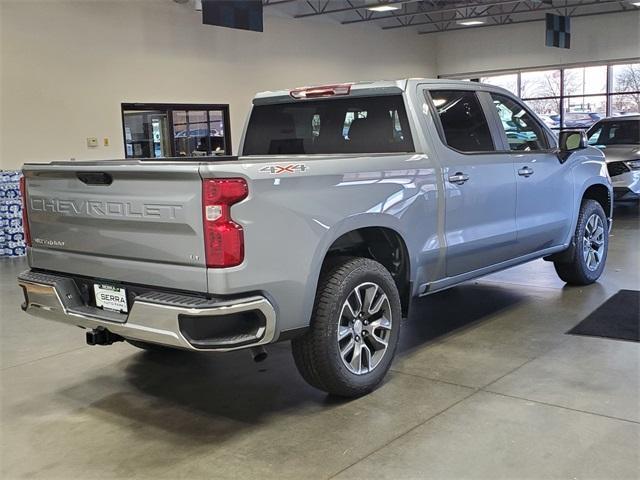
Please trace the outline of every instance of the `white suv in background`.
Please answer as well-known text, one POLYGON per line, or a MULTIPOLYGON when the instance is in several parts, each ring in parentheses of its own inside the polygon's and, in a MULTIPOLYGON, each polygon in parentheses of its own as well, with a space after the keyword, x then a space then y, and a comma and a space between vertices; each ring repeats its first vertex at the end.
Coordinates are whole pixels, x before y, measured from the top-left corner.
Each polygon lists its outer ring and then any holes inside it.
POLYGON ((601 149, 605 155, 608 169, 614 189, 615 200, 640 199, 640 115, 630 115, 632 116, 606 118, 593 125, 587 132, 588 143, 601 149))

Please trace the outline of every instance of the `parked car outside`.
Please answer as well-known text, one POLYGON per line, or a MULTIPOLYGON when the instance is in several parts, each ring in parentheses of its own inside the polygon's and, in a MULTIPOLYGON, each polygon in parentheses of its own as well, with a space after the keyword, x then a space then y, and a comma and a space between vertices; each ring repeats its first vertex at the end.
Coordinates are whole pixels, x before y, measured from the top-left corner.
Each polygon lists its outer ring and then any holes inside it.
POLYGON ((560 115, 558 114, 546 114, 544 115, 540 115, 540 117, 547 126, 552 129, 559 129, 560 127, 560 115))
POLYGON ((575 128, 579 129, 588 128, 592 126, 595 122, 599 121, 602 117, 601 113, 591 112, 566 112, 564 115, 564 120, 565 128, 570 129, 575 128))

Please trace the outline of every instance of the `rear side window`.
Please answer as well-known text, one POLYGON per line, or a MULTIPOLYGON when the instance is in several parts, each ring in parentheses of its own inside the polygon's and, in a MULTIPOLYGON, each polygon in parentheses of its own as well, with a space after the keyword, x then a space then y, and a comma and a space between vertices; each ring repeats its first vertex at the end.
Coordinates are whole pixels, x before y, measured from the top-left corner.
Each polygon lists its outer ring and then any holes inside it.
POLYGON ((317 100, 302 100, 298 102, 254 106, 247 129, 243 151, 243 155, 373 153, 413 152, 414 148, 403 100, 401 94, 391 96, 357 97, 317 100))
POLYGON ((479 101, 475 93, 471 91, 447 90, 431 90, 430 94, 440 120, 443 135, 447 145, 461 152, 478 152, 495 150, 489 126, 479 101))
POLYGON ((520 104, 514 100, 503 95, 491 93, 491 96, 507 138, 508 143, 511 151, 536 151, 543 150, 548 148, 548 142, 545 133, 541 126, 527 110, 520 104))

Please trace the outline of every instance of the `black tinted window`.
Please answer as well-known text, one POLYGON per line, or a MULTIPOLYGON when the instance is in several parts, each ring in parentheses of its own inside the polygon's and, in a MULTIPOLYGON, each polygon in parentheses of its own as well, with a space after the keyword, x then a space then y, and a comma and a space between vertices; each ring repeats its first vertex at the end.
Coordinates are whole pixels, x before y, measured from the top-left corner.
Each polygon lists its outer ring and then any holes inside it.
POLYGON ((492 151, 494 147, 489 127, 479 101, 475 93, 470 91, 442 90, 435 90, 430 92, 431 97, 439 116, 446 142, 450 147, 463 152, 492 151))
POLYGON ((515 151, 535 151, 547 149, 548 145, 547 139, 543 130, 539 123, 527 111, 524 107, 514 100, 503 95, 490 93, 507 138, 510 150, 515 151))
POLYGON ((247 130, 243 151, 244 155, 362 153, 413 152, 414 148, 402 96, 357 97, 304 101, 266 105, 258 105, 253 108, 247 130))

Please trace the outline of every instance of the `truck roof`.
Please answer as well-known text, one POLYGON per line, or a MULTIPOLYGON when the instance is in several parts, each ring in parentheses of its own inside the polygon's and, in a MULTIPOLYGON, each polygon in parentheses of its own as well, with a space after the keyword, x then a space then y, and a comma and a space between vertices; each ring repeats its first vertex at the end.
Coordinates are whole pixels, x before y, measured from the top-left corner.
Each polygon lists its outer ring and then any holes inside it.
MULTIPOLYGON (((407 78, 407 79, 373 81, 347 82, 336 84, 326 84, 297 87, 289 89, 270 91, 264 91, 255 95, 253 102, 255 104, 261 104, 285 101, 291 101, 291 91, 325 87, 350 85, 350 95, 381 95, 386 94, 401 93, 412 87, 419 83, 424 84, 435 84, 445 86, 468 86, 470 82, 461 80, 441 79, 417 78, 407 78)), ((479 86, 483 84, 475 83, 474 85, 479 86)))

